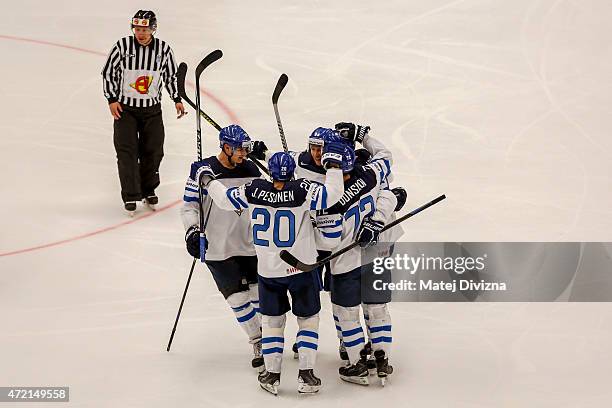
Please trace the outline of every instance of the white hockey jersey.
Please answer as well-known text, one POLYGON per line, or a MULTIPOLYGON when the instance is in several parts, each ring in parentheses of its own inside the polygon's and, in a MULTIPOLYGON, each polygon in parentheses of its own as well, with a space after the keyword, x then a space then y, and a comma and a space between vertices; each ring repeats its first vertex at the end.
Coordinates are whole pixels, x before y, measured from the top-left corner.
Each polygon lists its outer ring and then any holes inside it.
MULTIPOLYGON (((315 263, 317 258, 317 249, 315 238, 317 232, 310 219, 310 211, 325 209, 337 203, 343 192, 343 181, 341 169, 329 169, 327 174, 324 185, 303 179, 286 182, 281 190, 277 190, 271 181, 258 179, 239 187, 228 188, 214 179, 207 187, 210 195, 218 206, 227 210, 248 210, 247 214, 252 226, 252 236, 258 259, 258 272, 261 276, 271 278, 290 276, 301 272, 282 261, 279 255, 281 250, 286 249, 306 263, 315 263)), ((337 225, 338 237, 341 225, 337 225)))
MULTIPOLYGON (((351 178, 344 183, 344 193, 338 202, 323 214, 328 215, 342 215, 342 227, 340 240, 335 242, 334 252, 353 243, 361 226, 362 220, 370 215, 373 219, 387 224, 392 215, 396 202, 394 195, 391 199, 392 192, 383 192, 382 188, 390 174, 392 158, 391 153, 382 143, 370 136, 366 136, 363 142, 364 147, 373 154, 371 161, 365 166, 357 165, 351 173, 351 178)), ((335 275, 349 272, 362 266, 361 259, 361 247, 356 247, 330 261, 331 273, 335 275)))
MULTIPOLYGON (((217 202, 213 202, 205 232, 208 242, 208 248, 206 252, 206 260, 215 261, 225 260, 234 256, 252 256, 256 255, 250 231, 250 222, 248 214, 237 211, 229 212, 220 208, 217 202)), ((214 172, 219 183, 226 187, 236 187, 261 177, 261 172, 252 162, 247 161, 233 169, 225 168, 214 155, 200 161, 194 162, 191 167, 191 171, 186 184, 184 196, 184 203, 181 209, 181 215, 185 230, 194 225, 199 225, 199 192, 197 179, 198 169, 204 166, 209 166, 214 172)), ((201 208, 208 209, 210 197, 204 189, 204 200, 201 208)))

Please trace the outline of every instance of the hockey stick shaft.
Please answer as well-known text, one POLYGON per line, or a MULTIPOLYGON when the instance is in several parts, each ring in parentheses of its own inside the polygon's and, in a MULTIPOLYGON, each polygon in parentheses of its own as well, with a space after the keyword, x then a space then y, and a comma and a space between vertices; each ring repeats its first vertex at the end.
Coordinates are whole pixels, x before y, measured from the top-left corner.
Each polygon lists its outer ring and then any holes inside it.
POLYGON ((187 292, 192 276, 195 266, 197 259, 198 258, 194 258, 191 267, 188 278, 182 297, 176 318, 174 324, 169 340, 167 347, 167 352, 171 351, 170 350, 177 327, 181 312, 183 307, 187 292))
POLYGON ((272 101, 280 136, 284 151, 288 153, 288 147, 285 136, 279 112, 278 107, 278 100, 282 91, 288 83, 288 76, 283 73, 278 80, 272 97, 272 101))
MULTIPOLYGON (((185 78, 187 69, 187 65, 185 63, 181 63, 178 70, 177 77, 179 93, 182 99, 183 99, 211 125, 218 131, 222 129, 218 123, 208 115, 200 108, 199 111, 195 103, 190 99, 186 93, 185 88, 185 78)), ((251 155, 247 156, 266 174, 269 175, 268 169, 261 162, 251 155)))
MULTIPOLYGON (((199 78, 204 69, 215 61, 221 58, 222 54, 220 50, 217 50, 205 57, 197 66, 195 75, 196 83, 196 103, 195 105, 196 111, 200 111, 200 95, 199 78)), ((194 257, 187 281, 171 334, 167 347, 167 352, 169 352, 176 330, 182 309, 197 259, 194 257)), ((180 96, 193 106, 193 102, 188 97, 185 91, 184 83, 187 70, 187 65, 181 62, 177 75, 177 79, 180 96)), ((201 129, 201 122, 200 115, 196 115, 197 149, 198 160, 202 160, 201 129)), ((213 203, 210 203, 205 222, 203 221, 202 200, 202 192, 200 187, 199 211, 200 231, 203 231, 208 220, 213 203)))
MULTIPOLYGON (((331 260, 349 251, 359 245, 359 242, 353 242, 353 243, 344 248, 313 264, 309 265, 301 262, 287 251, 283 250, 280 255, 282 260, 295 267, 299 265, 298 269, 305 271, 309 271, 318 268, 331 260)), ((443 194, 433 200, 415 209, 385 226, 380 232, 383 232, 395 226, 419 213, 445 199, 447 197, 443 194)))

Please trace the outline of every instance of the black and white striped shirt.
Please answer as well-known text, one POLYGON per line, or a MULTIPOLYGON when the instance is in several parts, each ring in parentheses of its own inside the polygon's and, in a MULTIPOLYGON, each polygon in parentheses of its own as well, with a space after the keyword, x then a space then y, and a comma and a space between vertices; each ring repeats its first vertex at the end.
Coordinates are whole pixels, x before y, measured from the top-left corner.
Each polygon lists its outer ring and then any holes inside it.
POLYGON ((149 107, 161 102, 162 84, 165 84, 167 91, 175 102, 180 102, 177 85, 177 67, 172 50, 168 44, 161 40, 154 37, 147 46, 141 46, 133 35, 120 39, 112 48, 102 71, 104 94, 110 104, 117 101, 132 107, 149 107))

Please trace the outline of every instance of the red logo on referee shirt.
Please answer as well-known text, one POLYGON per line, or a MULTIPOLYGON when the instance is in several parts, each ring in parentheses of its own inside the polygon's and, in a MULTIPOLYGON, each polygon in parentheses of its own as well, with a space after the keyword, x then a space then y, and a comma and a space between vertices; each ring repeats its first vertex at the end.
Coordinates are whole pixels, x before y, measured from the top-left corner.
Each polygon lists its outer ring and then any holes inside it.
POLYGON ((136 79, 135 83, 131 83, 130 86, 135 89, 138 93, 143 94, 148 94, 149 87, 152 82, 153 78, 152 76, 141 76, 136 79))

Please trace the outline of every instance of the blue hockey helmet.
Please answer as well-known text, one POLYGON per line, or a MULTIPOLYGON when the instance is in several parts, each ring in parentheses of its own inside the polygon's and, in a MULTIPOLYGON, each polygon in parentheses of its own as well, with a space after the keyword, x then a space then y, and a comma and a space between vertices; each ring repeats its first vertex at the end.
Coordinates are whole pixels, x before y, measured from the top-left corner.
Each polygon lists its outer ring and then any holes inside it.
POLYGON ((335 131, 329 128, 318 127, 313 131, 309 137, 308 142, 309 145, 323 146, 325 138, 330 134, 334 132, 335 131))
POLYGON ((269 159, 268 164, 269 171, 271 176, 273 180, 284 181, 290 181, 293 177, 296 166, 295 162, 293 158, 290 154, 283 152, 277 152, 269 159))
POLYGON ((244 148, 248 152, 250 149, 251 144, 251 140, 249 136, 244 129, 238 125, 230 125, 220 130, 219 139, 220 148, 223 148, 224 144, 228 144, 232 149, 240 148, 244 148))

